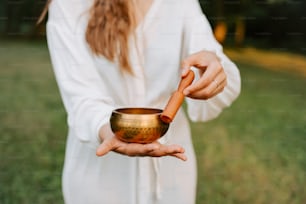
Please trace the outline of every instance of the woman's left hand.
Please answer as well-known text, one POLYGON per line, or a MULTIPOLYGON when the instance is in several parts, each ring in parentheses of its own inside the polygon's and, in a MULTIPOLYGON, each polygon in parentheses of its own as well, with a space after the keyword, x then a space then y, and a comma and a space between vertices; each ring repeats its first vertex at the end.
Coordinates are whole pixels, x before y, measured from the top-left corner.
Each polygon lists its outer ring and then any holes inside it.
POLYGON ((111 129, 110 124, 106 124, 100 128, 99 135, 102 142, 99 146, 96 151, 96 156, 103 156, 112 151, 121 154, 133 157, 134 156, 140 156, 144 157, 146 156, 155 157, 159 157, 170 156, 175 157, 184 161, 188 160, 187 159, 184 148, 179 145, 174 144, 170 145, 166 145, 162 144, 157 141, 150 143, 146 144, 130 143, 123 142, 118 139, 114 134, 111 129))
POLYGON ((186 76, 189 71, 191 66, 192 66, 198 69, 200 74, 200 78, 195 82, 191 85, 186 88, 183 93, 187 96, 191 98, 198 99, 202 99, 206 100, 214 96, 223 91, 227 83, 226 74, 221 64, 220 60, 215 53, 207 51, 201 51, 187 57, 182 63, 183 70, 182 73, 182 77, 186 76))

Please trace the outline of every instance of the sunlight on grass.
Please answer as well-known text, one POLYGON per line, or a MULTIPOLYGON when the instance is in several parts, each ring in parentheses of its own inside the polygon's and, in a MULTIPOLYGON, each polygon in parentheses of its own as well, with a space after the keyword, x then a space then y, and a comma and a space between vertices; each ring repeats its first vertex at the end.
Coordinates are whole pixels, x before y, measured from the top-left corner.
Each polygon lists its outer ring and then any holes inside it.
POLYGON ((264 68, 269 69, 276 71, 285 71, 290 72, 293 74, 302 74, 306 78, 306 59, 304 56, 290 53, 262 50, 257 49, 253 48, 242 48, 240 49, 227 49, 226 52, 230 58, 236 61, 245 63, 250 64, 254 64, 260 66, 264 68))

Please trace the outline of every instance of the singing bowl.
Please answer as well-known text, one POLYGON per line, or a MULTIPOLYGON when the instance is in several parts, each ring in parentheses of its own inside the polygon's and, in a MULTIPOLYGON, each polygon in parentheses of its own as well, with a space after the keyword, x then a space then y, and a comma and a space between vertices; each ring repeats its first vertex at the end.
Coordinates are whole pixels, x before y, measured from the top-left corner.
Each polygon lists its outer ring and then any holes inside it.
POLYGON ((111 116, 110 121, 111 128, 116 137, 122 141, 129 143, 140 143, 144 144, 153 142, 163 136, 167 131, 169 127, 169 123, 164 122, 160 119, 160 115, 164 111, 160 109, 148 108, 121 108, 113 111, 111 116))

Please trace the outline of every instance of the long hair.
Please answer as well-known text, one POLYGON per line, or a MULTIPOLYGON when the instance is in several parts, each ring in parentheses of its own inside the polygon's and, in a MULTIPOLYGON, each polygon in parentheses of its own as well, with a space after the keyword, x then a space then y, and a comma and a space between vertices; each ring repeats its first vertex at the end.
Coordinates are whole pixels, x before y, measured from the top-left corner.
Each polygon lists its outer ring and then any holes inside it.
POLYGON ((94 4, 90 12, 90 17, 86 32, 86 39, 93 52, 98 55, 101 55, 107 58, 108 60, 113 61, 117 58, 120 66, 124 69, 131 71, 131 64, 129 58, 129 38, 135 29, 135 18, 133 10, 132 0, 95 0, 94 4))
MULTIPOLYGON (((88 44, 94 54, 98 55, 103 56, 107 59, 113 62, 117 60, 119 65, 122 69, 132 73, 130 58, 129 57, 129 39, 133 34, 135 30, 136 26, 136 19, 132 0, 95 0, 93 5, 89 11, 90 15, 86 31, 85 37, 88 44)), ((38 23, 42 22, 47 12, 51 0, 48 0, 46 5, 38 20, 38 23)))

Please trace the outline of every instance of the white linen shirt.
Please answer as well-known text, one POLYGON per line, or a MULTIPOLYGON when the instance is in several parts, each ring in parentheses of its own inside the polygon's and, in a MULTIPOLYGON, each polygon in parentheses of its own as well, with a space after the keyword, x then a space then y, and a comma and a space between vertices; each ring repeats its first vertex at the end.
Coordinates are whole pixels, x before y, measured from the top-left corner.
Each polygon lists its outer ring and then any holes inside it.
POLYGON ((103 57, 94 55, 85 40, 85 33, 88 21, 89 11, 94 0, 53 0, 49 8, 49 16, 47 26, 47 37, 50 54, 56 78, 64 105, 67 112, 69 128, 63 174, 63 193, 66 204, 94 204, 98 203, 115 204, 140 204, 163 203, 190 204, 195 202, 196 182, 196 164, 188 122, 184 113, 181 109, 170 126, 166 135, 160 139, 162 143, 182 145, 186 150, 188 161, 184 162, 171 157, 154 158, 146 157, 128 157, 111 152, 102 157, 96 157, 95 150, 100 143, 98 132, 100 127, 109 122, 110 115, 113 110, 120 107, 138 107, 163 108, 171 95, 176 90, 180 77, 182 59, 190 54, 203 50, 213 51, 217 54, 227 75, 227 85, 222 93, 208 100, 199 100, 187 99, 187 112, 192 121, 206 121, 217 117, 224 108, 229 106, 240 93, 240 76, 237 68, 223 53, 222 48, 216 41, 206 18, 196 0, 154 0, 144 19, 138 26, 136 30, 137 43, 131 40, 130 58, 134 75, 129 74, 118 67, 117 63, 111 62, 103 57))

